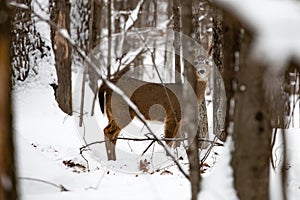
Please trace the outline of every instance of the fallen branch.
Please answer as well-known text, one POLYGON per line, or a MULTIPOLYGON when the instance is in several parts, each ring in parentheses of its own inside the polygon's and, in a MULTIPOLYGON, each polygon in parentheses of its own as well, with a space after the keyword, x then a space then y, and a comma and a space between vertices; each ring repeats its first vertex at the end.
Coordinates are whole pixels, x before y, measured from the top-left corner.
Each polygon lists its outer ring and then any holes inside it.
MULTIPOLYGON (((151 144, 155 143, 154 142, 167 141, 186 141, 189 139, 187 138, 151 138, 150 137, 144 138, 135 138, 121 137, 117 137, 116 140, 122 140, 135 141, 139 142, 146 141, 151 141, 151 144)), ((106 142, 111 140, 101 140, 103 141, 98 141, 92 142, 81 147, 80 148, 80 154, 82 154, 82 152, 87 150, 88 147, 92 146, 92 145, 105 143, 106 142)), ((203 139, 199 138, 198 141, 211 143, 213 147, 214 146, 223 146, 223 144, 218 142, 209 140, 207 139, 203 139)), ((149 146, 146 148, 149 149, 149 146)))
POLYGON ((54 187, 59 188, 61 192, 66 192, 71 190, 67 189, 66 190, 66 186, 65 188, 64 186, 60 184, 56 184, 52 182, 36 178, 24 177, 19 177, 19 179, 27 180, 32 181, 43 183, 54 187))

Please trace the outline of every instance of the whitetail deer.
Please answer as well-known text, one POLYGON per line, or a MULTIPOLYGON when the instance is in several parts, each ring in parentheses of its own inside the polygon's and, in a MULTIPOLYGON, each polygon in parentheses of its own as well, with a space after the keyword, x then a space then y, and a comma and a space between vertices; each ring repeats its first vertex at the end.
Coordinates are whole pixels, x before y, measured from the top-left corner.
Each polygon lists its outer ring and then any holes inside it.
MULTIPOLYGON (((137 107, 146 120, 150 120, 165 121, 164 137, 170 139, 175 137, 181 125, 182 115, 180 102, 173 91, 183 91, 183 83, 170 83, 164 84, 150 83, 127 77, 122 77, 122 79, 118 78, 112 79, 111 82, 118 83, 118 85, 137 107), (163 107, 165 112, 151 112, 152 106, 154 105, 159 105, 163 107), (118 82, 122 80, 122 83, 118 82)), ((136 115, 134 111, 128 108, 127 104, 123 101, 121 97, 112 98, 114 93, 109 87, 104 84, 103 83, 98 92, 100 107, 103 114, 104 112, 104 103, 106 106, 106 113, 108 120, 108 124, 104 129, 106 147, 108 160, 116 160, 115 147, 119 133, 123 128, 127 126, 136 115), (115 106, 114 110, 119 112, 113 112, 112 106, 115 106)), ((197 70, 195 67, 195 75, 197 79, 197 84, 194 92, 196 94, 198 103, 203 102, 206 85, 206 80, 202 78, 207 75, 207 67, 199 67, 197 70)), ((172 140, 166 140, 166 144, 170 147, 172 146, 172 140)))

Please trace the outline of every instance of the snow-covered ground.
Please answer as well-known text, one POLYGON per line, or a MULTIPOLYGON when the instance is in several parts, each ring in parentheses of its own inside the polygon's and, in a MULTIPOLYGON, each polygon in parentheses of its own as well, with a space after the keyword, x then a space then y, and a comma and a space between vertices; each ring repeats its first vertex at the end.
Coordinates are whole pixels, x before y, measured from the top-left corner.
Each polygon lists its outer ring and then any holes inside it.
MULTIPOLYGON (((147 172, 140 170, 137 162, 129 159, 117 151, 118 161, 105 162, 106 155, 103 145, 98 149, 92 147, 92 153, 85 152, 82 157, 79 149, 84 145, 82 135, 83 128, 78 127, 78 118, 68 116, 60 110, 54 98, 53 89, 48 85, 56 80, 54 65, 43 61, 39 67, 39 75, 30 78, 24 83, 17 85, 13 92, 14 106, 14 124, 18 174, 20 196, 22 200, 53 200, 110 199, 152 199, 190 199, 190 186, 188 181, 179 171, 175 165, 169 165, 162 167, 158 165, 152 166, 151 170, 147 172), (159 167, 160 171, 150 171, 159 167)), ((207 161, 210 166, 203 175, 202 190, 199 195, 199 199, 210 200, 232 200, 237 199, 235 191, 232 186, 233 182, 232 171, 229 165, 232 146, 230 137, 223 147, 216 147, 207 161)), ((286 132, 288 161, 285 168, 289 175, 287 181, 287 189, 289 200, 300 200, 300 129, 293 128, 286 132)), ((276 168, 270 172, 271 181, 270 192, 272 200, 281 200, 280 174, 282 159, 282 143, 280 132, 277 137, 273 152, 276 168)), ((50 33, 48 25, 42 23, 36 28, 49 43, 50 33)), ((105 124, 105 119, 96 111, 96 117, 89 120, 96 120, 100 127, 105 124)), ((134 146, 134 142, 129 146, 126 142, 118 141, 118 145, 140 150, 134 146)), ((93 127, 89 125, 90 121, 86 119, 85 133, 91 133, 87 128, 93 127)), ((80 95, 80 89, 75 87, 80 85, 74 84, 74 95, 80 95)), ((186 160, 180 161, 183 168, 187 169, 186 160)), ((99 130, 99 140, 104 136, 99 130)), ((81 83, 78 78, 73 76, 77 83, 81 83)), ((53 63, 52 56, 49 63, 53 63)), ((45 6, 47 1, 43 1, 45 6)), ((35 7, 38 12, 39 8, 35 7)))
MULTIPOLYGON (((85 158, 89 160, 89 170, 86 162, 83 157, 79 154, 79 149, 83 144, 82 139, 79 133, 76 119, 65 114, 59 109, 54 97, 52 88, 46 84, 47 80, 44 76, 51 75, 51 70, 44 70, 47 72, 39 74, 32 84, 26 84, 22 87, 19 87, 13 92, 14 102, 15 129, 18 164, 18 176, 21 198, 24 199, 94 199, 98 198, 107 199, 118 199, 121 197, 124 199, 168 199, 172 197, 175 199, 190 199, 190 186, 188 181, 173 164, 169 165, 163 168, 159 168, 159 166, 154 166, 158 171, 151 172, 133 171, 131 166, 138 163, 133 163, 129 160, 122 171, 119 169, 115 170, 110 166, 120 166, 117 161, 111 161, 108 166, 103 163, 95 161, 90 154, 85 154, 85 158), (70 191, 65 192, 61 192, 60 184, 70 191)), ((230 188, 231 182, 231 169, 223 166, 228 165, 229 157, 219 158, 214 157, 214 162, 221 159, 219 168, 222 168, 222 176, 218 175, 214 179, 218 180, 219 185, 211 184, 205 184, 207 188, 206 191, 214 190, 222 186, 221 188, 230 188)), ((117 154, 120 160, 124 162, 127 158, 117 154)), ((187 168, 187 161, 185 159, 182 164, 185 169, 187 168)), ((210 180, 209 176, 204 179, 204 183, 210 180)), ((222 189, 220 194, 228 193, 222 189)), ((202 195, 210 195, 207 192, 202 195)), ((102 155, 106 154, 103 149, 102 155)), ((220 147, 219 151, 224 147, 220 147)))
MULTIPOLYGON (((76 119, 65 114, 59 109, 54 97, 52 88, 46 84, 38 84, 38 79, 44 82, 48 79, 43 78, 47 73, 39 74, 35 84, 27 84, 23 87, 16 88, 13 93, 14 101, 15 131, 16 137, 18 177, 21 199, 27 200, 40 199, 118 199, 190 199, 190 186, 188 181, 175 166, 171 165, 153 173, 147 173, 138 172, 124 173, 127 167, 121 172, 94 160, 89 154, 84 154, 89 162, 89 170, 87 170, 87 163, 79 153, 79 149, 83 144, 78 132, 76 119), (65 187, 68 191, 61 192, 61 185, 65 187)), ((232 145, 230 139, 225 143, 225 147, 218 147, 215 152, 220 152, 220 155, 214 157, 214 161, 211 168, 203 176, 201 199, 210 200, 227 200, 238 199, 232 186, 232 170, 229 166, 232 145)), ((300 195, 300 159, 299 155, 300 149, 300 129, 291 129, 287 131, 287 142, 288 160, 286 169, 289 174, 287 182, 287 191, 291 200, 297 200, 300 195)), ((271 171, 271 184, 270 188, 272 200, 280 200, 280 167, 282 152, 281 134, 278 134, 274 150, 274 158, 277 169, 271 171)), ((118 161, 111 161, 118 166, 118 161)), ((186 170, 186 163, 182 165, 186 170)))

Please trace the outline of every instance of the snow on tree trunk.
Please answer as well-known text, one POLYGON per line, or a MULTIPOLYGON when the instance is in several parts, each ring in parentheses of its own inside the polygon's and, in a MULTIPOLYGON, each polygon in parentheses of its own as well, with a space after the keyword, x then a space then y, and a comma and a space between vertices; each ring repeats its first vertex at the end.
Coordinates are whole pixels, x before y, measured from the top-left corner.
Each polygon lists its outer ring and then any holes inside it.
POLYGON ((1 15, 0 26, 0 87, 0 200, 12 200, 17 199, 16 182, 15 175, 14 152, 13 140, 12 125, 11 97, 11 70, 10 72, 11 66, 10 54, 11 50, 10 25, 9 11, 6 6, 6 1, 2 0, 0 2, 0 11, 1 15))

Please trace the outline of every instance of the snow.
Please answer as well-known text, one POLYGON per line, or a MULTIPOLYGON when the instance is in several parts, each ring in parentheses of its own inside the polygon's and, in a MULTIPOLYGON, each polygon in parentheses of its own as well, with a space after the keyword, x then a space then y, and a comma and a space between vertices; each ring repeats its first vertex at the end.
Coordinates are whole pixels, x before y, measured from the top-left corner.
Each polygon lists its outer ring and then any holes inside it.
POLYGON ((9 2, 9 5, 19 8, 25 9, 29 9, 27 5, 21 3, 13 2, 9 2))
POLYGON ((295 0, 287 0, 283 1, 279 0, 213 0, 217 3, 236 14, 241 20, 245 24, 254 32, 254 43, 252 51, 253 55, 257 58, 267 62, 272 70, 278 73, 285 67, 290 58, 294 58, 300 62, 300 20, 300 2, 295 0))
MULTIPOLYGON (((29 200, 36 199, 94 199, 98 198, 107 199, 117 199, 121 198, 126 199, 190 199, 190 185, 188 181, 179 171, 174 165, 170 165, 153 174, 134 171, 130 171, 130 162, 127 169, 122 170, 117 169, 119 161, 107 166, 97 161, 89 154, 83 155, 89 160, 89 171, 86 169, 68 167, 62 163, 69 160, 87 167, 85 160, 79 153, 79 148, 84 144, 78 133, 77 120, 75 117, 68 116, 59 109, 53 94, 53 90, 50 86, 45 84, 46 77, 51 77, 51 71, 44 70, 46 72, 38 74, 31 84, 28 83, 15 89, 13 93, 14 101, 15 131, 16 137, 18 177, 21 199, 29 200), (70 191, 63 192, 58 188, 61 185, 70 191), (163 173, 165 169, 171 173, 163 173), (48 184, 40 181, 50 182, 48 184), (56 187, 49 184, 54 184, 58 187, 56 187)), ((215 156, 211 169, 209 169, 204 180, 203 195, 210 199, 218 199, 212 191, 216 189, 214 186, 216 182, 223 184, 217 185, 221 194, 226 194, 226 196, 233 196, 232 189, 231 169, 228 165, 230 157, 228 149, 219 156, 215 156), (226 173, 222 173, 225 168, 226 173), (224 161, 217 162, 219 159, 224 161), (210 173, 213 178, 210 178, 210 173)), ((119 155, 120 163, 128 158, 119 155)), ((222 146, 212 152, 222 152, 223 148, 222 146)), ((224 149, 230 148, 230 143, 224 149)), ((180 163, 186 168, 186 163, 180 163)))
MULTIPOLYGON (((290 128, 285 131, 286 136, 286 140, 287 146, 286 145, 287 155, 287 162, 285 168, 287 175, 287 197, 291 200, 295 200, 299 199, 300 195, 300 173, 299 169, 300 163, 300 154, 299 156, 300 148, 299 142, 300 140, 300 128, 290 128)), ((271 166, 270 177, 270 194, 272 200, 281 200, 281 176, 282 158, 283 154, 282 133, 279 129, 276 139, 275 145, 273 149, 273 155, 275 163, 275 170, 271 166)))
POLYGON ((15 104, 15 125, 17 142, 18 168, 18 175, 20 183, 21 195, 21 199, 81 199, 85 198, 92 199, 100 198, 107 199, 118 199, 121 195, 125 199, 166 199, 174 190, 181 199, 189 199, 189 185, 187 180, 179 173, 175 175, 159 175, 159 173, 152 175, 146 175, 126 174, 114 171, 103 166, 96 167, 89 172, 75 173, 62 164, 62 161, 70 159, 80 162, 84 164, 84 160, 79 156, 79 150, 81 143, 78 135, 76 134, 74 120, 72 117, 67 117, 64 113, 60 111, 53 97, 53 92, 51 87, 45 88, 39 87, 28 89, 20 90, 14 94, 15 104), (34 178, 48 181, 66 187, 71 192, 60 192, 59 189, 40 182, 23 179, 26 178, 34 178), (165 190, 170 190, 166 194, 165 190))
MULTIPOLYGON (((53 91, 51 87, 38 84, 34 87, 24 88, 20 88, 14 92, 14 104, 15 126, 18 161, 18 174, 20 186, 21 199, 29 200, 40 199, 91 199, 117 199, 121 198, 126 199, 190 199, 190 186, 188 181, 174 166, 167 169, 174 174, 161 175, 161 171, 153 174, 141 173, 126 173, 104 166, 89 157, 90 171, 82 170, 78 170, 74 172, 73 168, 66 167, 62 162, 66 160, 71 160, 86 166, 86 162, 79 154, 79 149, 83 144, 77 133, 74 117, 67 116, 58 107, 53 95, 53 91), (70 191, 61 193, 60 189, 44 183, 25 179, 30 178, 44 180, 58 185, 62 185, 70 191)), ((228 199, 230 200, 237 199, 235 191, 232 186, 233 182, 232 174, 232 170, 229 165, 230 161, 230 153, 232 149, 232 140, 229 138, 224 147, 218 147, 222 149, 221 155, 217 156, 212 171, 203 175, 202 190, 199 195, 199 199, 213 200, 228 199)), ((289 157, 287 171, 289 172, 287 189, 290 199, 295 200, 300 196, 300 172, 299 174, 300 158, 298 153, 300 150, 299 142, 300 140, 299 129, 291 129, 286 133, 288 146, 287 147, 289 157)), ((272 183, 270 187, 272 200, 280 200, 280 163, 282 160, 282 142, 278 134, 273 154, 276 155, 276 168, 270 172, 272 183)))
POLYGON ((199 199, 211 200, 216 199, 220 200, 224 199, 237 200, 238 198, 232 184, 233 184, 233 172, 231 167, 228 166, 230 166, 231 156, 230 156, 233 146, 232 138, 229 136, 225 145, 223 154, 219 159, 218 157, 218 163, 215 165, 214 170, 209 176, 205 177, 204 178, 201 185, 202 189, 202 190, 199 194, 199 199))
MULTIPOLYGON (((174 165, 169 165, 157 172, 151 173, 129 170, 131 166, 123 166, 123 161, 131 161, 126 157, 118 154, 120 161, 110 161, 109 165, 99 161, 91 152, 85 152, 83 158, 78 151, 85 144, 81 137, 83 128, 78 128, 78 116, 68 116, 60 110, 54 98, 54 93, 49 84, 57 81, 52 57, 51 62, 41 61, 38 76, 30 77, 21 84, 17 84, 13 91, 14 109, 14 125, 17 162, 17 175, 19 183, 20 200, 52 200, 111 199, 152 199, 190 199, 190 185, 188 181, 174 165), (64 164, 65 160, 78 165, 77 167, 71 167, 64 164), (61 192, 60 185, 65 187, 68 191, 61 192), (122 166, 123 170, 118 169, 122 166)), ((214 147, 210 157, 207 161, 211 166, 203 176, 202 189, 199 195, 199 199, 212 200, 231 200, 238 199, 233 186, 232 170, 230 164, 232 145, 232 141, 230 137, 223 147, 214 147)), ((297 200, 300 195, 300 175, 299 171, 300 163, 299 127, 286 131, 288 158, 286 169, 289 175, 287 179, 287 188, 289 199, 297 200)), ((276 168, 270 172, 271 179, 270 192, 272 200, 281 200, 280 173, 280 168, 282 161, 282 143, 280 132, 277 137, 273 153, 275 157, 276 168)), ((284 40, 279 40, 272 48, 279 44, 284 46, 280 49, 275 49, 269 54, 273 56, 280 54, 279 59, 297 53, 297 40, 292 44, 284 40), (280 52, 291 47, 289 51, 281 53, 280 52)), ((252 7, 243 5, 250 5, 249 1, 233 5, 237 1, 227 0, 233 8, 241 7, 240 13, 246 13, 245 7, 253 12, 263 14, 263 10, 260 6, 252 7)), ((41 22, 38 29, 45 38, 50 38, 49 26, 41 22)), ((76 80, 73 86, 73 92, 75 96, 80 94, 78 87, 81 81, 77 78, 78 74, 73 73, 73 80, 76 80)), ((104 117, 99 115, 99 107, 95 117, 89 119, 96 121, 103 127, 106 122, 104 117)), ((298 14, 293 11, 296 7, 291 10, 294 22, 298 22, 298 14)), ((270 42, 279 35, 271 32, 270 42)), ((268 34, 258 34, 258 39, 265 38, 268 34)), ((119 145, 128 147, 128 143, 118 141, 119 145)), ((181 162, 184 169, 188 168, 185 160, 181 162)), ((258 32, 264 28, 262 24, 257 27, 258 32)), ((47 1, 43 0, 40 4, 47 6, 47 1)), ((97 150, 102 154, 106 154, 103 149, 97 150)), ((134 149, 140 150, 141 146, 136 148, 132 142, 134 149)), ((259 1, 254 1, 253 5, 257 5, 259 1)), ((285 35, 289 31, 281 30, 285 35)), ((271 4, 270 8, 277 8, 271 4)), ((134 12, 139 11, 138 6, 134 12)), ((68 33, 62 32, 66 37, 68 33)), ((270 26, 276 26, 272 22, 270 26)), ((41 16, 47 18, 46 14, 41 16)), ((287 0, 283 2, 293 2, 287 0)), ((35 6, 35 10, 40 9, 35 6)), ((264 0, 259 2, 268 2, 264 0)), ((297 36, 296 32, 293 37, 297 36)), ((103 133, 99 131, 101 136, 103 133)))

